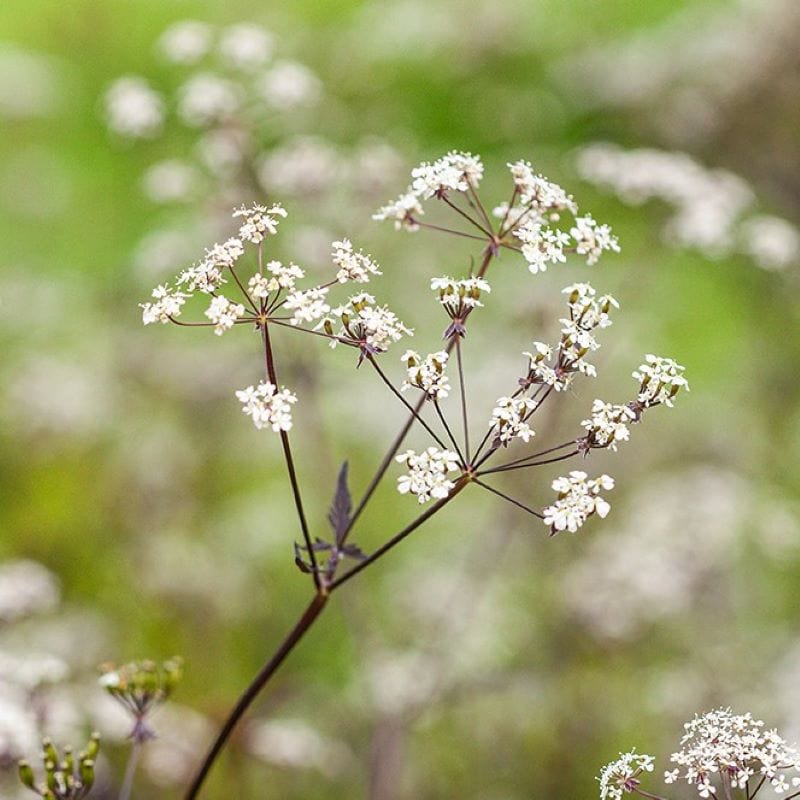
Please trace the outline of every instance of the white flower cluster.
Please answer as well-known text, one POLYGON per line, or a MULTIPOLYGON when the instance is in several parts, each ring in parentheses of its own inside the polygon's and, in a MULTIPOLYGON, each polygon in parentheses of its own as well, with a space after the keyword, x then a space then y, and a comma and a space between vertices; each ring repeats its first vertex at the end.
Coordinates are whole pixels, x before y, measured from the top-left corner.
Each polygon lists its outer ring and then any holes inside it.
POLYGON ((223 274, 225 269, 233 267, 238 259, 244 252, 243 244, 239 238, 231 238, 221 244, 217 243, 207 252, 205 258, 197 264, 182 271, 178 277, 177 284, 183 287, 189 292, 199 291, 205 294, 212 294, 221 284, 226 282, 223 274))
POLYGON ((707 255, 716 258, 735 250, 750 254, 759 266, 768 269, 781 269, 800 262, 800 233, 795 226, 783 219, 767 215, 746 216, 754 200, 754 193, 742 178, 726 171, 706 168, 684 153, 645 149, 625 150, 612 144, 598 143, 583 149, 578 157, 578 170, 585 179, 602 188, 612 192, 625 202, 637 205, 654 198, 667 202, 676 210, 664 229, 664 239, 671 244, 699 249, 707 255))
POLYGON ((243 206, 233 212, 234 218, 243 217, 244 221, 241 226, 239 232, 241 239, 257 244, 261 243, 267 235, 276 235, 279 218, 287 218, 287 211, 279 204, 274 204, 270 207, 254 204, 249 207, 243 206))
POLYGON ((58 580, 54 574, 37 562, 25 559, 0 563, 0 622, 7 623, 38 613, 51 611, 58 605, 60 598, 60 588, 58 580))
POLYGON ((331 310, 326 301, 328 287, 317 287, 306 290, 295 291, 288 295, 284 303, 283 307, 293 313, 291 324, 296 326, 303 322, 314 322, 320 319, 331 310))
POLYGON ((614 488, 614 480, 609 476, 604 474, 595 479, 589 479, 586 472, 574 470, 565 477, 560 477, 553 481, 552 488, 559 494, 554 504, 543 509, 544 523, 551 527, 552 534, 565 530, 575 532, 595 513, 604 519, 610 510, 610 504, 599 495, 601 490, 610 490, 614 488))
POLYGON ((172 290, 166 285, 159 285, 151 292, 155 302, 150 302, 139 305, 143 310, 142 317, 144 325, 157 323, 167 324, 171 318, 175 318, 180 315, 182 307, 189 295, 176 290, 172 290))
POLYGON ((105 107, 108 127, 116 134, 131 138, 152 138, 160 132, 164 119, 164 100, 144 79, 133 76, 125 76, 116 80, 107 91, 105 97, 105 107))
POLYGON ((605 766, 597 779, 600 785, 600 800, 622 800, 623 794, 629 794, 635 792, 640 783, 639 778, 643 772, 652 772, 654 768, 654 759, 651 755, 637 753, 635 749, 626 753, 621 753, 619 758, 605 766))
POLYGON ((593 401, 591 417, 582 421, 582 425, 588 432, 588 447, 607 447, 615 452, 620 442, 629 440, 630 434, 628 425, 636 421, 636 415, 632 409, 626 405, 619 405, 607 403, 599 399, 593 401))
POLYGON ((484 278, 474 277, 458 280, 446 276, 431 279, 431 289, 438 292, 440 302, 451 317, 463 318, 469 309, 484 306, 480 300, 481 292, 491 293, 491 288, 488 282, 484 278))
POLYGON ((412 170, 412 185, 394 201, 381 207, 371 218, 379 221, 390 220, 394 221, 396 229, 404 228, 414 232, 418 227, 415 218, 424 213, 420 200, 446 194, 448 191, 467 192, 470 188, 477 189, 483 174, 483 165, 479 157, 466 153, 452 151, 431 164, 426 162, 412 170))
POLYGON ((210 306, 204 313, 215 325, 214 333, 219 336, 233 327, 237 319, 243 315, 245 310, 243 305, 231 301, 221 295, 213 296, 210 306))
POLYGON ((418 197, 425 199, 441 194, 445 194, 449 191, 462 192, 467 192, 470 188, 477 189, 483 176, 483 165, 479 157, 466 153, 452 151, 432 163, 425 162, 412 170, 412 184, 409 190, 418 197))
POLYGON ((683 777, 688 784, 695 786, 701 798, 716 796, 716 788, 712 782, 715 775, 725 775, 733 787, 744 789, 749 779, 755 776, 766 779, 777 795, 786 792, 791 787, 800 787, 800 777, 787 778, 787 772, 800 772, 800 758, 796 749, 788 745, 774 729, 765 730, 763 721, 753 719, 752 714, 734 715, 730 708, 722 708, 699 715, 684 725, 685 732, 681 740, 682 748, 671 756, 671 761, 679 766, 665 774, 665 782, 672 783, 679 780, 681 767, 684 771, 683 777))
POLYGON ((617 239, 611 232, 611 228, 606 224, 598 225, 591 215, 575 218, 575 226, 571 228, 570 233, 576 243, 575 247, 578 254, 587 256, 587 266, 595 265, 604 251, 608 250, 620 253, 620 247, 617 239))
POLYGON ((450 387, 449 379, 445 374, 445 370, 449 357, 447 351, 440 351, 427 355, 423 360, 417 352, 408 349, 401 358, 407 368, 407 378, 400 387, 402 391, 415 387, 423 390, 428 398, 443 399, 449 395, 450 387))
POLYGON ((325 318, 318 327, 323 328, 328 335, 338 337, 330 342, 332 347, 339 341, 344 341, 350 344, 374 352, 385 352, 391 343, 398 341, 405 335, 412 336, 414 331, 406 327, 396 315, 385 306, 378 306, 373 296, 365 292, 350 297, 346 304, 332 310, 332 317, 325 318), (333 324, 335 320, 341 323, 341 328, 335 334, 333 324))
POLYGON ((296 280, 301 279, 305 276, 305 272, 298 266, 292 263, 285 265, 278 260, 267 262, 266 268, 271 275, 271 278, 261 273, 257 273, 249 279, 248 290, 253 298, 266 299, 271 292, 275 292, 285 289, 290 291, 294 289, 296 280))
POLYGON ((577 206, 571 195, 567 194, 563 188, 539 174, 534 173, 531 163, 523 160, 507 164, 510 171, 522 206, 531 208, 540 215, 548 215, 552 218, 558 219, 558 212, 566 210, 573 214, 577 213, 577 206))
POLYGON ((455 483, 447 478, 448 473, 459 470, 457 455, 450 451, 430 447, 418 454, 410 449, 396 457, 396 462, 406 464, 409 473, 398 478, 398 491, 402 494, 413 494, 421 505, 433 498, 442 499, 448 496, 449 492, 455 487, 455 483))
POLYGON ((236 391, 236 396, 243 405, 243 412, 251 417, 256 428, 261 429, 269 427, 276 432, 290 430, 292 426, 291 405, 297 402, 297 396, 284 387, 279 391, 271 382, 260 382, 257 387, 249 386, 245 389, 236 391))
POLYGON ((503 396, 497 399, 496 406, 493 410, 490 422, 490 429, 496 439, 506 447, 513 438, 520 438, 526 443, 536 434, 525 421, 528 416, 536 407, 536 402, 532 399, 524 396, 512 397, 503 396))
POLYGON ((586 355, 601 347, 592 332, 596 328, 605 328, 612 324, 609 313, 612 307, 618 308, 618 302, 610 295, 597 296, 592 286, 587 283, 577 283, 563 289, 563 293, 568 294, 569 319, 562 318, 561 338, 558 348, 558 358, 555 365, 549 364, 553 357, 553 349, 544 342, 533 342, 534 352, 523 352, 529 359, 528 381, 535 383, 543 383, 560 392, 569 386, 575 372, 579 372, 590 377, 596 377, 596 368, 584 359, 586 355))
POLYGON ((609 250, 620 253, 620 249, 617 239, 611 232, 611 227, 605 224, 598 225, 591 215, 575 218, 575 223, 568 234, 562 230, 548 226, 539 218, 530 218, 513 229, 513 235, 522 242, 521 250, 531 273, 545 272, 548 264, 566 262, 565 248, 572 248, 577 254, 586 256, 587 264, 591 266, 596 264, 603 252, 609 250))
POLYGON ((385 205, 372 215, 372 219, 380 221, 390 220, 394 222, 396 231, 402 228, 412 232, 418 230, 419 226, 415 218, 423 215, 424 211, 417 195, 409 191, 399 196, 396 200, 385 205))
POLYGON ((370 274, 381 275, 379 267, 369 256, 360 251, 355 253, 352 243, 347 239, 332 242, 332 262, 338 269, 336 280, 340 283, 351 281, 359 283, 368 283, 370 274))
POLYGON ((638 371, 633 372, 632 376, 641 383, 637 400, 645 409, 662 403, 672 408, 674 398, 680 389, 684 388, 689 392, 689 384, 683 376, 684 368, 671 359, 649 354, 645 356, 646 362, 639 367, 638 371))
POLYGON ((513 230, 514 235, 522 244, 522 254, 528 264, 529 270, 532 274, 546 271, 547 265, 551 263, 565 263, 567 258, 563 249, 571 244, 570 235, 560 230, 551 228, 536 220, 529 220, 513 230))

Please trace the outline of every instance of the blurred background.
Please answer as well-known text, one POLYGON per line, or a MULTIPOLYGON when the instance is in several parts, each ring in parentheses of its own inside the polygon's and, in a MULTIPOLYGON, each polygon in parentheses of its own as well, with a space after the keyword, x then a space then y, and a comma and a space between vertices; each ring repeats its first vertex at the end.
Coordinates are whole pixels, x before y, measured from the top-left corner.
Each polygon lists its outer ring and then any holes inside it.
MULTIPOLYGON (((675 747, 684 720, 715 705, 748 711, 800 739, 800 407, 798 302, 800 258, 800 6, 793 0, 653 0, 384 1, 202 2, 198 0, 7 0, 0 8, 0 775, 3 797, 16 798, 14 759, 35 755, 42 730, 75 745, 94 726, 107 738, 97 797, 114 797, 127 752, 126 727, 95 683, 99 661, 185 656, 186 681, 158 717, 134 797, 175 798, 236 696, 291 626, 306 601, 309 585, 292 564, 296 524, 276 436, 253 430, 232 393, 261 377, 257 343, 242 327, 217 340, 208 329, 142 328, 139 302, 232 230, 231 207, 265 197, 283 201, 290 215, 274 242, 274 254, 322 276, 331 240, 349 236, 384 267, 372 291, 417 330, 416 350, 436 350, 445 321, 427 286, 430 276, 464 273, 479 253, 466 242, 371 222, 370 214, 405 189, 412 166, 456 148, 481 154, 487 167, 482 197, 496 205, 510 194, 506 162, 523 158, 574 194, 581 208, 613 226, 623 250, 590 269, 577 261, 532 277, 521 260, 503 257, 465 350, 475 428, 486 423, 495 398, 512 390, 532 339, 555 340, 564 284, 587 280, 622 304, 597 359, 599 379, 577 384, 535 424, 543 448, 574 435, 595 396, 623 402, 636 391, 630 373, 650 351, 684 363, 691 388, 674 409, 650 412, 619 453, 592 454, 587 470, 616 477, 609 518, 550 540, 541 522, 471 489, 388 558, 343 590, 249 716, 212 776, 207 797, 523 800, 594 797, 599 767, 631 746, 658 756, 657 776, 675 747)), ((281 378, 300 395, 293 438, 313 527, 322 533, 339 463, 348 459, 354 495, 361 492, 403 417, 370 372, 354 370, 353 353, 289 335, 278 340, 281 378)), ((354 537, 368 551, 415 514, 414 500, 396 495, 394 470, 354 537)), ((536 508, 549 503, 556 468, 512 473, 500 486, 536 508)), ((403 374, 395 349, 383 363, 398 380, 403 374)))

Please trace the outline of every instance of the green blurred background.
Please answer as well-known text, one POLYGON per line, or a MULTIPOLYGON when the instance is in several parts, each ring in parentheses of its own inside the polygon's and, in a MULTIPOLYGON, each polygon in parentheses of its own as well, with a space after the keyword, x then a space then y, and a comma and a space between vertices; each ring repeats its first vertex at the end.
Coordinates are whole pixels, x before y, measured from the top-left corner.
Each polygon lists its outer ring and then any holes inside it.
MULTIPOLYGON (((203 329, 142 328, 138 303, 229 229, 228 208, 261 195, 251 171, 293 157, 297 173, 271 192, 291 213, 276 242, 277 256, 322 270, 327 241, 347 235, 375 256, 385 273, 373 290, 418 331, 420 351, 436 350, 442 320, 426 286, 431 276, 463 273, 477 253, 466 244, 371 223, 371 211, 404 189, 411 166, 455 148, 480 153, 487 166, 486 198, 507 198, 506 162, 525 157, 619 235, 623 251, 592 268, 568 263, 535 277, 506 257, 467 351, 467 372, 488 418, 493 398, 510 390, 531 339, 553 339, 563 285, 587 278, 622 304, 597 360, 601 378, 577 386, 537 428, 543 447, 575 428, 596 395, 622 401, 635 390, 629 375, 647 351, 671 356, 686 366, 691 390, 672 411, 652 412, 619 453, 592 455, 589 472, 608 471, 618 479, 608 520, 551 540, 537 521, 472 491, 340 595, 261 700, 213 774, 209 798, 593 798, 599 766, 633 745, 667 763, 685 718, 714 705, 730 705, 800 736, 800 506, 798 263, 769 271, 735 249, 721 255, 673 245, 667 204, 628 205, 580 179, 575 153, 593 141, 685 151, 707 167, 728 169, 749 182, 756 210, 800 223, 800 7, 794 2, 550 1, 510 2, 197 2, 8 0, 0 6, 0 416, 0 559, 38 561, 57 577, 62 595, 41 614, 0 617, 0 675, 26 692, 42 723, 62 736, 97 724, 110 741, 98 796, 113 797, 126 753, 124 732, 94 685, 96 663, 184 655, 187 675, 138 779, 136 798, 174 797, 234 698, 295 620, 309 589, 291 562, 295 523, 276 438, 251 429, 232 393, 260 376, 257 342, 240 328, 219 340, 203 329), (244 168, 222 175, 207 170, 181 203, 154 203, 142 190, 142 176, 157 160, 195 160, 201 130, 179 123, 171 100, 194 68, 169 63, 153 49, 164 29, 185 18, 219 26, 255 22, 274 34, 274 59, 300 61, 316 76, 315 97, 285 110, 248 106, 236 126, 252 148, 244 168), (139 74, 167 98, 168 116, 158 137, 132 142, 107 130, 102 97, 125 74, 139 74), (58 681, 25 681, 26 659, 55 653, 69 669, 58 681)), ((282 378, 300 394, 294 439, 313 526, 322 532, 339 462, 348 459, 354 493, 364 486, 402 417, 366 370, 354 372, 350 353, 285 336, 278 341, 282 378)), ((395 472, 356 534, 367 551, 415 512, 393 490, 395 472)), ((0 764, 11 764, 27 742, 15 715, 20 692, 0 693, 0 764)), ((548 503, 553 470, 510 477, 503 487, 536 507, 548 503)))

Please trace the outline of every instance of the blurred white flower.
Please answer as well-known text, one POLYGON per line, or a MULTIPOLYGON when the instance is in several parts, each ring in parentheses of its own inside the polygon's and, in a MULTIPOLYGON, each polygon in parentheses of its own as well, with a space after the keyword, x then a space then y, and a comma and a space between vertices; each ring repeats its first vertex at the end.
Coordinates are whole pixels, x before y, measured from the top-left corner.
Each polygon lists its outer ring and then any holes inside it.
POLYGON ((234 68, 250 71, 262 66, 271 58, 274 47, 274 37, 261 26, 250 23, 241 23, 230 26, 222 31, 219 46, 220 53, 224 61, 234 68))
POLYGON ((800 261, 800 231, 786 220, 771 215, 757 215, 746 220, 741 227, 742 249, 753 258, 759 266, 765 269, 776 270, 797 265, 800 261))
POLYGON ((275 63, 273 67, 263 74, 259 81, 259 90, 262 97, 269 105, 280 111, 287 111, 296 107, 313 105, 320 97, 322 90, 322 86, 319 80, 309 68, 295 61, 284 60, 275 63))
POLYGON ((207 54, 211 45, 212 31, 210 26, 202 22, 194 20, 186 20, 175 23, 165 30, 159 38, 156 46, 158 51, 168 60, 176 64, 189 65, 194 64, 207 54))
POLYGON ((114 132, 122 136, 133 138, 151 138, 160 133, 164 119, 164 103, 161 95, 154 91, 144 79, 134 76, 125 76, 116 80, 108 89, 105 96, 105 106, 108 126, 114 132))
POLYGON ((237 83, 210 72, 202 72, 192 76, 179 88, 178 107, 178 114, 187 125, 194 127, 202 127, 224 121, 238 111, 242 97, 241 87, 237 83))
POLYGON ((192 198, 198 187, 200 177, 196 168, 182 161, 175 159, 170 159, 153 164, 145 173, 142 179, 142 187, 145 195, 154 202, 163 203, 184 202, 192 198))

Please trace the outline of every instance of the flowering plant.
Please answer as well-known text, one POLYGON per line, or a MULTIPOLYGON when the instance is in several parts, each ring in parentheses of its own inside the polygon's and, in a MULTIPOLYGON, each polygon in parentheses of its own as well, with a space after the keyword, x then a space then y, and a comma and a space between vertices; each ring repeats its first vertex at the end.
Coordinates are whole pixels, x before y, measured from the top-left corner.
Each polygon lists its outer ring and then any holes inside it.
POLYGON ((443 333, 444 347, 424 355, 408 348, 400 358, 407 376, 398 387, 384 363, 391 346, 415 334, 390 308, 362 289, 346 297, 336 296, 346 284, 367 284, 382 273, 376 261, 344 238, 331 244, 332 274, 304 287, 305 269, 270 259, 268 243, 288 214, 281 204, 243 206, 233 212, 240 225, 237 235, 210 248, 199 262, 179 273, 173 285, 159 285, 142 308, 144 324, 169 323, 187 327, 210 327, 219 336, 241 325, 259 334, 264 373, 258 382, 234 393, 257 429, 270 429, 279 436, 302 537, 295 545, 295 564, 313 581, 313 597, 297 624, 236 704, 186 794, 187 800, 197 796, 209 770, 242 714, 324 609, 331 594, 390 551, 469 486, 476 485, 539 519, 553 535, 565 530, 575 532, 592 516, 606 517, 611 507, 602 494, 614 488, 611 476, 592 477, 578 469, 551 482, 557 498, 539 510, 492 485, 504 473, 589 456, 594 449, 616 450, 649 408, 671 405, 680 390, 688 387, 681 366, 671 359, 648 355, 633 375, 639 386, 634 396, 619 405, 596 399, 575 438, 537 450, 532 419, 545 402, 570 387, 575 379, 598 374, 592 359, 599 347, 598 332, 610 326, 619 303, 609 294, 600 294, 587 282, 572 283, 564 289, 567 308, 555 345, 534 341, 514 388, 499 398, 481 427, 473 427, 464 354, 474 311, 483 307, 493 289, 487 276, 493 262, 520 257, 534 276, 574 254, 593 267, 605 252, 620 250, 610 227, 578 212, 576 201, 564 189, 536 173, 526 160, 510 164, 511 197, 490 211, 478 193, 485 166, 471 153, 452 152, 414 169, 408 190, 376 212, 373 219, 392 222, 399 231, 429 230, 474 241, 480 250, 480 263, 461 277, 432 276, 429 287, 448 318, 443 333), (328 539, 310 530, 290 436, 302 399, 278 380, 280 357, 275 334, 282 329, 355 351, 357 366, 367 364, 403 408, 406 418, 354 508, 351 497, 346 461, 340 471, 329 516, 332 532, 328 539), (429 507, 369 554, 350 541, 358 520, 394 463, 402 465, 396 488, 429 507), (184 308, 194 295, 207 297, 206 321, 183 319, 184 308), (416 426, 431 440, 425 450, 399 452, 409 431, 416 426), (428 222, 425 207, 433 203, 454 216, 456 223, 428 222), (457 390, 450 384, 453 360, 457 390), (510 459, 506 454, 512 446, 520 450, 510 459), (448 409, 450 392, 459 397, 448 409))

